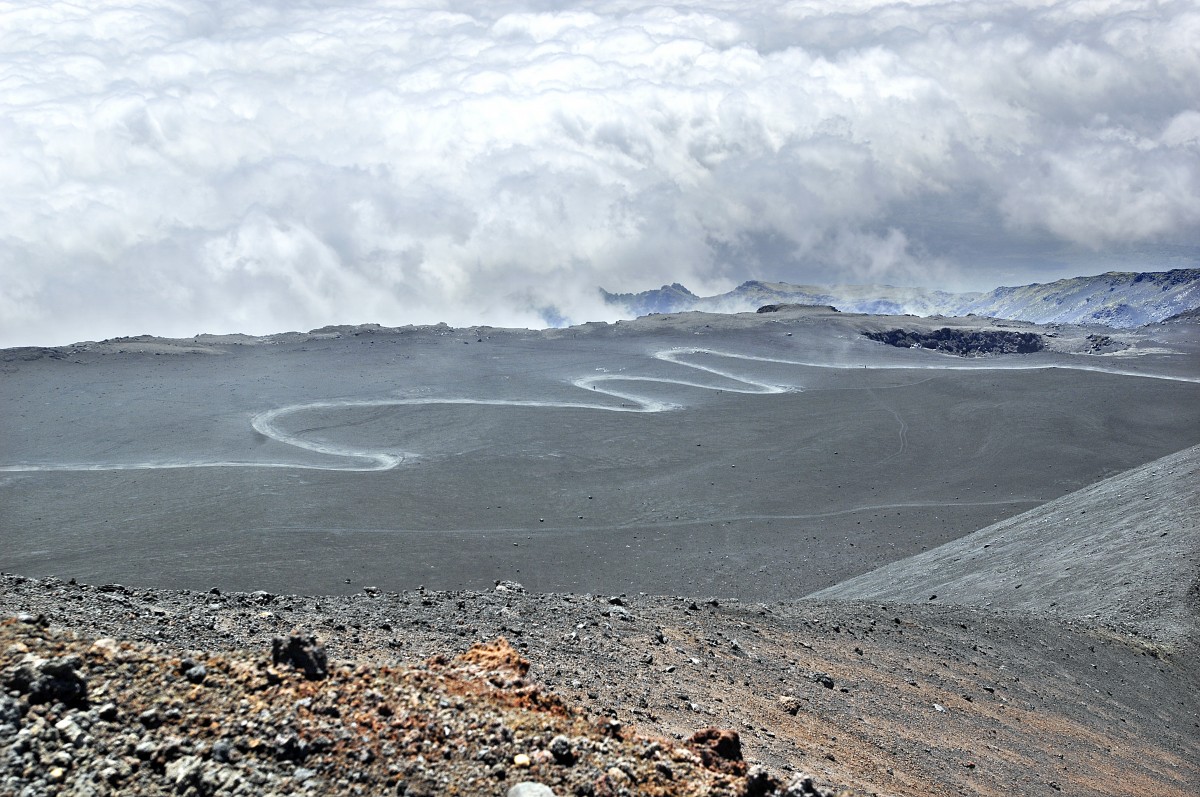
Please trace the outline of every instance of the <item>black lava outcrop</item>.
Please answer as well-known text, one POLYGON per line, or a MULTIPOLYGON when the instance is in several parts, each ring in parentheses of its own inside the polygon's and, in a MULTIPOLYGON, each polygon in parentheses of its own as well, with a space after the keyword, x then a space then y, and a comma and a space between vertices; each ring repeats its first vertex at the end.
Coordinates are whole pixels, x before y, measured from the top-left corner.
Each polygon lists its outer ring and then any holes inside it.
POLYGON ((818 310, 830 312, 840 312, 837 308, 831 305, 783 303, 785 304, 770 304, 759 307, 755 312, 759 314, 773 313, 785 310, 818 310))
POLYGON ((1042 336, 1036 333, 1004 330, 987 330, 983 331, 963 330, 944 327, 927 332, 898 329, 879 332, 868 331, 861 333, 867 338, 893 346, 904 348, 927 348, 962 356, 976 356, 994 354, 1020 354, 1038 352, 1046 347, 1042 336))

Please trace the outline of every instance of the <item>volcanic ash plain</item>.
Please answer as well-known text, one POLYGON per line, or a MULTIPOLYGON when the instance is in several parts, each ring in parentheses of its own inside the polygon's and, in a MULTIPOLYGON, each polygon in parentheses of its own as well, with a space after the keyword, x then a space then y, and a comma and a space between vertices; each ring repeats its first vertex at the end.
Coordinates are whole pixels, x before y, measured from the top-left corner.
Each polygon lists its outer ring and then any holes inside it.
MULTIPOLYGON (((551 331, 355 327, 258 338, 135 339, 3 352, 0 518, 2 586, 0 610, 28 617, 9 628, 9 652, 67 645, 53 628, 142 645, 173 662, 231 655, 270 662, 271 639, 299 627, 317 635, 334 661, 368 668, 462 654, 472 645, 505 636, 531 664, 525 677, 592 721, 605 718, 681 745, 706 725, 736 730, 748 765, 763 764, 774 778, 729 774, 708 793, 781 793, 800 771, 822 784, 881 794, 1194 794, 1200 782, 1199 673, 1194 663, 1197 567, 1196 445, 1200 444, 1200 338, 1194 325, 1163 325, 1119 332, 976 319, 882 318, 787 306, 769 314, 660 316, 551 331), (945 329, 1038 334, 1045 345, 1037 353, 960 356, 875 342, 862 333, 945 329)), ((459 792, 497 794, 528 778, 568 793, 650 790, 651 771, 573 779, 536 733, 527 745, 531 760, 459 792)), ((274 742, 242 760, 277 778, 274 788, 353 794, 354 780, 315 750, 298 759, 274 742)), ((7 656, 9 699, 29 718, 89 724, 96 739, 114 722, 137 734, 190 734, 186 710, 152 728, 122 713, 92 717, 103 705, 33 707, 10 671, 20 663, 7 656)), ((198 769, 213 763, 217 741, 255 736, 250 726, 221 721, 188 741, 198 769)), ((437 783, 435 765, 407 775, 401 750, 397 773, 363 769, 389 785, 437 783)), ((82 660, 90 691, 105 683, 105 662, 91 653, 82 660)), ((295 692, 290 682, 263 685, 259 696, 295 692)), ((0 786, 51 771, 44 762, 0 786)))

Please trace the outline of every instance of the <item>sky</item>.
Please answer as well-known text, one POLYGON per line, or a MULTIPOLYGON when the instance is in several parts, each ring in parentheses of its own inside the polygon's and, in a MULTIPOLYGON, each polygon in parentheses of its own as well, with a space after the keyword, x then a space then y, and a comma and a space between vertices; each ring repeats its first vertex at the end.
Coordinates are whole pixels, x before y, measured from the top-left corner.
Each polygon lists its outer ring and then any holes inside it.
POLYGON ((628 293, 678 281, 704 296, 752 279, 820 284, 875 283, 976 290, 1114 270, 1157 270, 1200 265, 1200 8, 1193 2, 1068 1, 682 0, 668 3, 477 0, 91 0, 81 3, 0 0, 0 346, 49 345, 135 334, 268 333, 356 323, 539 326, 614 318, 597 289, 628 293))

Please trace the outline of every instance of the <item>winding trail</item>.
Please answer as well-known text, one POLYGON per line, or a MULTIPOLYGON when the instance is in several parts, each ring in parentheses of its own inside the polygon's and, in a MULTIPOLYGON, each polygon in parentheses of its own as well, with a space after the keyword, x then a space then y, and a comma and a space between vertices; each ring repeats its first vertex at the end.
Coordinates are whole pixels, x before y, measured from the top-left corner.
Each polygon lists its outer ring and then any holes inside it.
MULTIPOLYGON (((347 460, 340 464, 319 464, 299 462, 259 462, 246 460, 172 461, 129 463, 68 463, 0 465, 0 472, 109 471, 202 468, 266 468, 360 472, 388 471, 419 455, 413 452, 365 450, 309 439, 280 427, 280 421, 304 411, 437 405, 442 406, 467 405, 570 409, 638 413, 656 413, 684 409, 684 405, 662 401, 636 391, 637 384, 663 384, 729 393, 768 395, 803 391, 802 385, 773 383, 733 373, 728 370, 684 359, 697 356, 835 370, 931 370, 978 371, 1063 369, 1100 372, 1114 375, 1194 383, 1200 383, 1200 378, 1180 377, 1092 365, 1052 364, 1039 365, 983 363, 979 364, 843 365, 751 355, 696 347, 678 347, 653 352, 652 358, 728 380, 724 385, 666 377, 599 374, 575 378, 570 383, 583 390, 615 399, 620 403, 425 397, 305 402, 267 410, 253 415, 250 426, 264 437, 311 454, 347 460)), ((900 426, 900 454, 906 446, 906 423, 890 409, 900 426)))

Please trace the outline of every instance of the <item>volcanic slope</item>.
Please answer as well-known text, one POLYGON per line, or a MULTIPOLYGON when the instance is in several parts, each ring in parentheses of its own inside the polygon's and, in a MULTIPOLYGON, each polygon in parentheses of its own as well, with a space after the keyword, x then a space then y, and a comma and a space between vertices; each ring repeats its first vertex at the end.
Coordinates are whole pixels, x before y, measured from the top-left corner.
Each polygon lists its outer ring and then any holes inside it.
POLYGON ((951 542, 818 591, 811 598, 970 605, 1086 619, 1115 625, 1171 649, 1196 639, 1200 564, 1200 446, 1194 446, 1085 488, 951 542))
POLYGON ((547 331, 431 328, 318 330, 263 339, 123 340, 51 350, 11 350, 0 354, 0 568, 27 574, 166 587, 301 593, 347 592, 366 582, 387 589, 480 589, 512 577, 541 592, 694 594, 769 600, 793 599, 954 539, 1200 440, 1200 346, 1192 324, 1103 334, 1112 340, 1097 354, 1093 329, 991 323, 983 319, 924 319, 857 316, 816 308, 787 308, 768 314, 651 316, 634 322, 547 331), (876 343, 862 334, 899 329, 919 335, 945 328, 1040 334, 1047 348, 1034 354, 963 357, 876 343))
MULTIPOLYGON (((180 661, 221 650, 266 651, 273 636, 297 627, 316 630, 338 660, 386 665, 461 652, 471 644, 506 635, 533 662, 530 677, 591 715, 629 722, 645 733, 683 739, 708 724, 740 731, 748 760, 785 773, 811 772, 821 784, 853 786, 858 792, 900 795, 957 794, 1193 795, 1200 780, 1200 691, 1193 657, 1172 647, 1195 627, 1187 603, 1194 578, 1197 505, 1193 492, 1200 447, 1193 447, 1091 486, 980 533, 1003 542, 1004 562, 986 562, 997 584, 1013 571, 1038 599, 1020 601, 962 577, 958 592, 938 581, 939 598, 922 595, 921 568, 949 545, 794 602, 746 604, 733 600, 674 597, 535 594, 507 581, 488 592, 385 592, 369 587, 358 595, 320 597, 143 589, 0 576, 0 611, 33 615, 83 634, 139 640, 180 661), (913 591, 905 592, 900 575, 890 591, 850 587, 906 566, 913 591), (1060 551, 1084 551, 1061 567, 1071 578, 1055 580, 1053 568, 1038 566, 1060 551), (1086 512, 1091 526, 1073 523, 1086 512)), ((429 775, 446 777, 451 770, 435 764, 429 775)), ((297 777, 288 764, 277 775, 297 777)))

